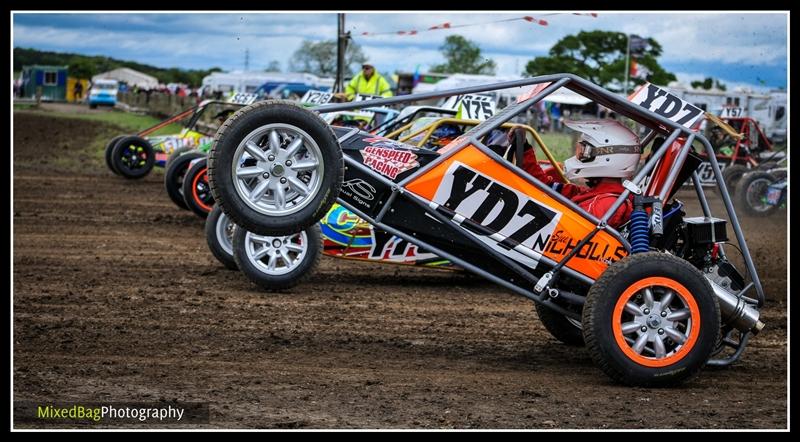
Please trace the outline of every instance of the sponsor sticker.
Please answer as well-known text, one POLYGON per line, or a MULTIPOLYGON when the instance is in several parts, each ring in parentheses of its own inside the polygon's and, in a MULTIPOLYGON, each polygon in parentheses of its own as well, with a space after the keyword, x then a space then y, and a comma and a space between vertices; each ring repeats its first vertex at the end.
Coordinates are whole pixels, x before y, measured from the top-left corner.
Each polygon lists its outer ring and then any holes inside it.
POLYGON ((363 140, 371 144, 361 150, 364 165, 389 178, 394 179, 401 173, 420 166, 417 160, 418 156, 413 151, 407 150, 412 148, 412 147, 396 141, 380 137, 370 137, 363 140))
POLYGON ((370 201, 374 200, 376 191, 375 187, 363 179, 355 178, 343 182, 341 191, 344 195, 348 196, 361 205, 370 208, 371 206, 369 202, 370 201))
POLYGON ((550 235, 557 226, 562 214, 521 192, 508 187, 456 160, 448 169, 437 190, 433 201, 468 220, 460 224, 466 231, 475 236, 498 252, 532 268, 536 267, 550 235), (531 253, 522 253, 516 249, 520 246, 531 251, 531 253), (494 233, 500 234, 504 239, 490 238, 494 233))

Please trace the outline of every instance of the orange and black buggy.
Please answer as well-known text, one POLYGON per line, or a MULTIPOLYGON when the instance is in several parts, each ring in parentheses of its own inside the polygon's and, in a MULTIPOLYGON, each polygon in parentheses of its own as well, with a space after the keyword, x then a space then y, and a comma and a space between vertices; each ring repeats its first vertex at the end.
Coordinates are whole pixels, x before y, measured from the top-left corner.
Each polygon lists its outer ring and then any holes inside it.
POLYGON ((711 145, 706 138, 690 129, 704 116, 702 110, 649 83, 626 99, 572 74, 558 74, 496 84, 360 102, 321 106, 311 111, 286 101, 268 101, 247 106, 234 114, 217 132, 209 158, 209 179, 215 201, 236 224, 255 234, 279 236, 296 233, 319 221, 335 201, 371 224, 534 301, 543 324, 557 338, 566 344, 585 345, 598 366, 613 379, 629 385, 666 386, 685 382, 707 364, 728 365, 740 357, 750 337, 764 327, 758 316, 765 297, 711 145), (627 118, 648 130, 641 142, 646 158, 609 211, 598 219, 517 166, 515 159, 496 153, 485 140, 490 133, 560 88, 567 88, 627 118), (350 128, 330 126, 317 114, 322 113, 440 98, 454 95, 527 87, 517 100, 437 151, 422 149, 350 128), (696 170, 702 159, 694 150, 696 144, 702 145, 711 164, 747 268, 746 277, 729 262, 724 245, 729 241, 726 221, 712 216, 696 170), (687 216, 675 192, 686 179, 693 182, 703 213, 687 216), (635 205, 629 220, 615 230, 606 222, 631 194, 635 205), (356 179, 370 184, 370 197, 354 193, 345 183, 356 179))

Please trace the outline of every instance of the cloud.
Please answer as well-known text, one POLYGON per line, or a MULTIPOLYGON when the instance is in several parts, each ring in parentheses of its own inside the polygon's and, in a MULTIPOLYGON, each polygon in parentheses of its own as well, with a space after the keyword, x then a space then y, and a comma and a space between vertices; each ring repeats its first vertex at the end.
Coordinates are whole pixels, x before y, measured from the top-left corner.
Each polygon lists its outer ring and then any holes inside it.
MULTIPOLYGON (((453 12, 346 14, 346 28, 368 56, 374 60, 382 71, 413 70, 419 64, 423 70, 443 61, 439 49, 447 35, 459 34, 477 43, 485 55, 496 61, 499 75, 518 74, 531 58, 545 54, 562 37, 585 30, 605 30, 632 33, 654 38, 663 46, 663 54, 658 61, 669 70, 723 77, 714 66, 723 66, 734 71, 728 77, 734 79, 766 77, 768 71, 779 72, 788 66, 787 15, 783 13, 599 13, 597 18, 570 14, 535 11, 505 13, 454 13, 453 12), (482 23, 478 26, 420 33, 414 36, 386 35, 363 37, 360 32, 391 32, 414 29, 422 30, 449 21, 452 25, 482 23), (487 23, 525 15, 546 19, 549 26, 540 26, 523 20, 487 23)), ((337 30, 336 13, 270 13, 137 13, 13 14, 14 45, 48 50, 104 55, 167 67, 178 67, 238 69, 243 67, 245 48, 250 50, 251 68, 262 68, 274 59, 285 65, 304 39, 316 41, 335 38, 337 30)), ((776 83, 786 82, 784 74, 771 76, 776 83)))

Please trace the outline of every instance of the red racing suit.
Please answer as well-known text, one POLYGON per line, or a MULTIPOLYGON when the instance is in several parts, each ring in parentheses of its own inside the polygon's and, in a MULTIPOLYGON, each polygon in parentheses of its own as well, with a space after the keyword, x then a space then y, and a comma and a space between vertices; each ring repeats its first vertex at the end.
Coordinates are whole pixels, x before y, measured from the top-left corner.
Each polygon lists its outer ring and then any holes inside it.
MULTIPOLYGON (((581 186, 569 183, 565 184, 559 182, 553 177, 544 172, 538 163, 533 149, 529 149, 524 152, 523 163, 523 169, 537 179, 550 186, 588 212, 598 218, 602 218, 618 197, 625 190, 619 179, 611 178, 602 178, 598 184, 593 187, 581 186)), ((620 206, 608 220, 608 225, 616 229, 629 220, 633 207, 633 197, 632 195, 620 206)))

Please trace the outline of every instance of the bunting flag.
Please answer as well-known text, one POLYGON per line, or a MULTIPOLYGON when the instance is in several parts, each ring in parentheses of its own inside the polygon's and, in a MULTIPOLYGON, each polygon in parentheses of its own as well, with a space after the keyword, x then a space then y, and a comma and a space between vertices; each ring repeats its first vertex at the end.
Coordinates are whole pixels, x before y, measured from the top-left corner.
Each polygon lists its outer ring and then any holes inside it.
MULTIPOLYGON (((417 35, 422 32, 460 28, 505 22, 516 21, 526 21, 541 26, 548 26, 548 21, 544 19, 538 18, 531 16, 523 16, 512 18, 477 23, 459 24, 454 24, 450 22, 446 22, 432 26, 426 29, 418 30, 417 29, 381 32, 361 32, 360 36, 398 35, 408 36, 413 35, 417 35)), ((598 13, 571 13, 574 15, 597 17, 598 13)), ((561 13, 552 13, 550 14, 543 14, 543 16, 565 15, 561 13)))

